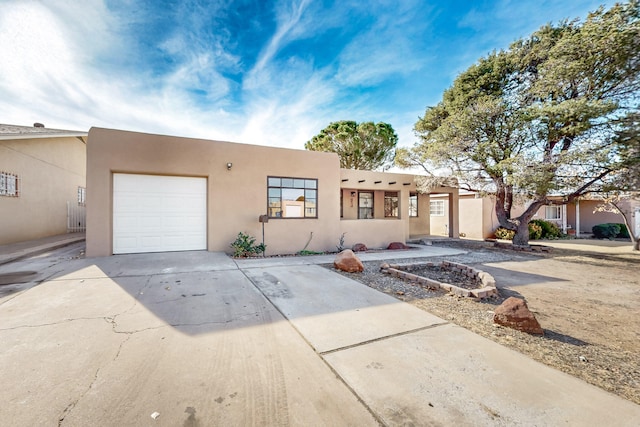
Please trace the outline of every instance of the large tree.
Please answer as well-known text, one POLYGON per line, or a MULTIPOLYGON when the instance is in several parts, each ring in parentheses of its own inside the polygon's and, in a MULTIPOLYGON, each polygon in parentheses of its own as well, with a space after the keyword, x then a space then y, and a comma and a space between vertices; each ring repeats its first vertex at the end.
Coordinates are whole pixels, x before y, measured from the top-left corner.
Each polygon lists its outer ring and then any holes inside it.
POLYGON ((317 135, 304 144, 307 150, 333 152, 339 155, 341 167, 349 169, 372 170, 378 169, 393 162, 398 137, 391 125, 386 123, 363 122, 358 124, 354 121, 339 121, 331 123, 317 135))
POLYGON ((515 42, 508 50, 491 53, 457 77, 451 88, 446 90, 440 103, 427 109, 414 128, 421 141, 410 149, 398 149, 396 161, 400 166, 447 167, 470 189, 489 192, 495 195, 495 212, 501 226, 515 231, 514 244, 528 245, 528 222, 541 206, 550 203, 549 195, 563 195, 563 202, 569 202, 601 186, 625 166, 621 159, 624 147, 619 136, 631 128, 620 118, 637 113, 640 84, 640 10, 638 0, 592 12, 584 22, 576 21, 544 26, 528 38, 515 42), (512 208, 517 197, 529 201, 526 210, 517 217, 512 216, 512 208))

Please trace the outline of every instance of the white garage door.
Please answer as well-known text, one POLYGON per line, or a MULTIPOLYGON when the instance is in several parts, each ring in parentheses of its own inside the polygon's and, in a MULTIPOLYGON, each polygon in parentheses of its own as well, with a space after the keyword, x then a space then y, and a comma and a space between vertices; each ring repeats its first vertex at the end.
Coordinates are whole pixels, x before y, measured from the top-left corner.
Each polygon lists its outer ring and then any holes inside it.
POLYGON ((113 174, 113 254, 175 251, 198 250, 206 250, 206 189, 207 183, 205 178, 201 178, 128 174, 113 174))

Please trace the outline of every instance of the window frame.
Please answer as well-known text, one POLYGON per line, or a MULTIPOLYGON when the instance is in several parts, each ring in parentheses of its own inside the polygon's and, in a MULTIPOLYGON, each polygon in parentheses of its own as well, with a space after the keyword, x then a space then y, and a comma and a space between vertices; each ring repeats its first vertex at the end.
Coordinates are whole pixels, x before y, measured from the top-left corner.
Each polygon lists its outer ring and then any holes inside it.
POLYGON ((545 218, 543 219, 550 221, 557 221, 562 220, 562 206, 560 205, 545 205, 545 212, 544 214, 545 218), (548 214, 550 208, 554 209, 557 215, 556 217, 549 217, 548 214))
POLYGON ((445 216, 444 200, 430 200, 430 216, 442 217, 445 216), (433 208, 434 204, 438 206, 440 207, 435 211, 433 208), (436 212, 441 211, 441 213, 436 212))
POLYGON ((396 190, 395 192, 391 191, 385 191, 384 196, 384 218, 399 218, 399 194, 396 190), (388 206, 388 201, 392 205, 388 206), (393 206, 394 201, 396 206, 393 206))
POLYGON ((267 178, 267 214, 270 219, 318 219, 318 202, 319 184, 317 178, 309 178, 278 176, 272 176, 270 174, 267 178), (283 189, 290 190, 301 190, 303 199, 302 212, 302 216, 282 216, 285 198, 283 201, 283 189), (271 206, 271 202, 279 197, 279 206, 271 206), (307 205, 308 200, 314 200, 316 204, 312 207, 307 205), (275 209, 279 209, 280 216, 272 214, 275 209), (279 190, 279 196, 274 196, 275 192, 270 190, 279 190), (309 197, 308 194, 312 192, 315 193, 315 197, 309 197), (307 215, 311 210, 315 211, 313 215, 307 215), (279 180, 279 185, 275 185, 275 180, 279 180), (291 184, 283 182, 284 180, 291 181, 291 184), (308 183, 313 181, 313 185, 308 183))
POLYGON ((375 200, 375 196, 373 191, 358 191, 358 219, 374 219, 375 218, 374 213, 375 200), (369 194, 372 196, 368 199, 372 202, 370 208, 369 206, 361 207, 361 201, 362 197, 360 196, 363 194, 369 194), (370 218, 369 218, 365 215, 363 218, 361 209, 365 209, 370 210, 370 214, 371 214, 370 218))
POLYGON ((419 197, 417 192, 412 192, 409 196, 409 217, 411 218, 415 218, 419 217, 419 208, 418 199, 419 197))
POLYGON ((20 197, 20 190, 19 177, 17 174, 8 172, 0 171, 0 196, 9 197, 20 197), (11 181, 11 185, 9 184, 11 181))

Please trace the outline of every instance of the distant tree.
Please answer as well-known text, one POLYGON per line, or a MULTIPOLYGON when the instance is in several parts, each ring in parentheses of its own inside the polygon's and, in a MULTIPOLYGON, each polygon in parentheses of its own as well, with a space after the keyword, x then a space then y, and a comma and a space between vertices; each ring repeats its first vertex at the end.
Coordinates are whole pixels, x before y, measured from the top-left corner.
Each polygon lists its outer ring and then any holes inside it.
POLYGON ((471 189, 495 193, 495 212, 501 227, 515 231, 514 244, 527 245, 529 240, 528 223, 542 205, 551 203, 549 195, 563 195, 563 202, 570 202, 585 193, 601 187, 631 164, 623 136, 633 135, 633 121, 621 119, 637 115, 640 83, 640 9, 637 0, 617 4, 607 11, 601 8, 584 20, 544 26, 526 39, 515 42, 507 51, 494 52, 459 75, 436 106, 427 108, 425 115, 414 126, 421 141, 412 148, 397 150, 396 163, 404 167, 425 165, 448 168, 471 189), (529 201, 526 210, 516 218, 511 215, 514 199, 519 196, 529 201))
POLYGON ((338 121, 330 124, 318 134, 305 144, 306 150, 332 152, 337 153, 340 159, 340 167, 348 169, 375 170, 392 163, 395 155, 395 149, 399 138, 391 125, 386 123, 363 122, 359 124, 354 121, 338 121))

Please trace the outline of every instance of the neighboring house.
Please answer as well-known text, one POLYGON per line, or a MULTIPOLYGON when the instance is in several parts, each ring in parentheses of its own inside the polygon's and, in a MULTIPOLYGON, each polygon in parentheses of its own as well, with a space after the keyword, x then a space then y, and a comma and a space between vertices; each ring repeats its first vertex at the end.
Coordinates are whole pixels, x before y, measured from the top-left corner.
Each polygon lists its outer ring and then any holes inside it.
POLYGON ((50 129, 36 123, 33 127, 0 124, 0 219, 2 223, 0 234, 0 244, 7 244, 61 234, 71 231, 84 231, 84 212, 76 212, 78 207, 84 210, 86 181, 86 148, 87 132, 50 129), (69 220, 69 213, 77 216, 69 220))
MULTIPOLYGON (((393 241, 405 241, 413 236, 426 235, 429 231, 429 194, 417 194, 413 175, 340 169, 338 156, 333 153, 286 149, 235 143, 91 128, 87 145, 87 256, 104 256, 113 254, 189 250, 227 251, 239 232, 248 233, 261 241, 263 225, 268 254, 294 253, 304 249, 318 251, 334 251, 343 232, 345 247, 361 242, 371 248, 382 247, 393 241), (268 222, 258 222, 261 215, 268 215, 268 222)), ((436 192, 446 193, 452 205, 457 207, 457 188, 441 187, 436 192)), ((451 211, 451 235, 457 237, 457 208, 451 211)))
MULTIPOLYGON (((554 222, 566 233, 574 234, 577 236, 592 234, 592 227, 599 224, 608 223, 624 223, 623 219, 620 214, 609 212, 600 212, 595 209, 603 204, 602 199, 596 195, 586 194, 574 202, 558 205, 549 205, 542 207, 537 213, 535 217, 554 222)), ((640 233, 640 200, 630 198, 622 200, 619 204, 621 208, 625 213, 630 223, 631 231, 635 234, 640 233)), ((551 200, 562 201, 560 197, 550 197, 551 200)))
MULTIPOLYGON (((607 223, 623 223, 622 217, 618 214, 607 212, 597 212, 596 208, 603 202, 596 197, 585 195, 575 202, 542 206, 532 219, 543 219, 557 224, 563 232, 578 237, 592 234, 592 227, 598 224, 607 223)), ((478 193, 461 191, 459 195, 459 231, 461 237, 476 239, 492 238, 496 229, 500 226, 495 213, 495 199, 490 196, 481 197, 478 193)), ((431 194, 431 235, 446 235, 448 227, 448 214, 449 204, 447 200, 431 194)), ((640 232, 640 200, 628 199, 621 202, 621 206, 625 211, 630 222, 632 231, 636 234, 640 232)), ((515 205, 512 211, 512 216, 518 216, 525 210, 526 206, 522 205, 515 205)), ((556 197, 555 202, 561 202, 561 197, 556 197)), ((549 199, 554 200, 553 196, 549 199)))

